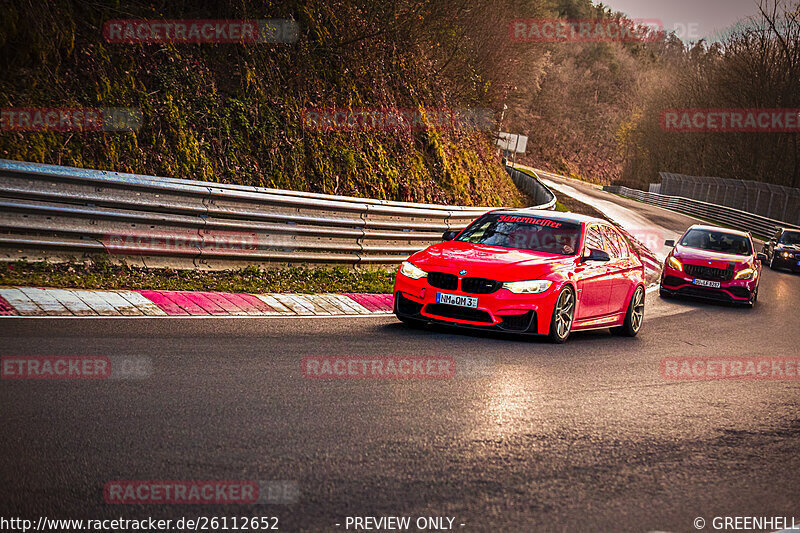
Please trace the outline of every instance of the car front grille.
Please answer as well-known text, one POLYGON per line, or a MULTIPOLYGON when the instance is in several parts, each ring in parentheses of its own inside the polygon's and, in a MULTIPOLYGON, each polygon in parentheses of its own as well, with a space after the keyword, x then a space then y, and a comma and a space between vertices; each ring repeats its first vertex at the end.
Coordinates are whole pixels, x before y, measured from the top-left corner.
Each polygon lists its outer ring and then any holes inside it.
POLYGON ((685 265, 684 267, 686 274, 695 278, 707 280, 713 280, 722 281, 729 280, 732 278, 734 270, 734 263, 728 263, 728 269, 720 269, 707 266, 697 265, 685 265))
POLYGON ((464 292, 474 294, 489 294, 497 291, 502 286, 501 282, 492 279, 473 277, 466 277, 461 280, 461 290, 464 292))
POLYGON ((492 323, 491 317, 489 313, 485 311, 446 304, 428 304, 425 308, 425 312, 441 317, 479 322, 483 322, 488 324, 492 323))
POLYGON ((433 287, 446 290, 456 290, 458 287, 458 277, 453 274, 438 272, 429 272, 427 278, 429 284, 433 287))

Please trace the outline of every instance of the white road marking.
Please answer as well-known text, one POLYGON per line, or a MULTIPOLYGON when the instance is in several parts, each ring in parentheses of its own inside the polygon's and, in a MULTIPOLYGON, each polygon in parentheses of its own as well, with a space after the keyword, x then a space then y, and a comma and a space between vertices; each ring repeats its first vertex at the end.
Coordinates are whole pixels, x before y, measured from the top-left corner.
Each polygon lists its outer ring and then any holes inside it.
POLYGON ((25 319, 67 319, 71 318, 90 319, 150 319, 159 318, 182 319, 263 319, 267 318, 272 319, 331 319, 354 318, 389 318, 395 315, 391 313, 372 313, 368 315, 355 315, 351 314, 347 315, 315 315, 275 314, 258 316, 246 315, 237 316, 231 315, 171 315, 166 317, 142 316, 125 316, 121 315, 111 316, 106 316, 94 315, 82 317, 59 315, 50 316, 44 315, 33 315, 25 316, 13 315, 0 317, 0 320, 8 318, 25 319))
POLYGON ((72 312, 75 316, 89 316, 96 315, 96 312, 71 291, 63 289, 48 289, 47 292, 55 298, 72 312))
POLYGON ((292 298, 291 295, 285 294, 274 294, 270 295, 277 300, 286 307, 287 307, 297 314, 302 315, 317 314, 311 309, 310 309, 300 302, 292 298))
POLYGON ((101 297, 110 305, 114 307, 121 315, 135 316, 141 315, 144 313, 124 298, 115 292, 111 291, 107 291, 105 292, 100 292, 101 297))
POLYGON ((263 294, 256 294, 255 296, 271 307, 276 311, 272 312, 264 312, 268 315, 273 315, 277 314, 282 315, 294 315, 295 313, 289 308, 284 305, 279 301, 271 295, 263 294))
POLYGON ((96 312, 97 314, 107 316, 117 316, 122 314, 111 303, 107 302, 103 295, 103 291, 81 290, 76 290, 72 292, 82 300, 96 312))
POLYGON ((349 305, 346 300, 350 300, 343 296, 343 300, 338 298, 333 294, 318 295, 325 299, 332 306, 339 309, 339 314, 357 314, 361 312, 353 306, 349 305))
POLYGON ((19 289, 29 298, 34 302, 44 311, 48 314, 74 316, 73 313, 45 289, 38 288, 20 287, 19 289))
POLYGON ((151 301, 138 292, 132 291, 117 291, 117 294, 140 310, 144 315, 151 316, 165 316, 168 314, 151 301))
POLYGON ((373 314, 371 311, 354 300, 353 299, 341 294, 327 294, 330 298, 338 301, 345 307, 351 309, 353 312, 361 314, 373 314))
POLYGON ((335 299, 329 298, 328 295, 320 294, 315 296, 315 300, 324 302, 327 309, 331 311, 331 314, 335 314, 339 315, 344 314, 350 314, 354 312, 354 311, 346 307, 339 301, 335 299))
POLYGON ((341 314, 342 312, 338 306, 334 306, 323 297, 319 295, 312 295, 306 294, 302 296, 304 301, 309 301, 317 307, 317 312, 321 311, 326 312, 332 314, 341 314))
POLYGON ((23 292, 16 288, 5 288, 0 290, 0 294, 20 315, 29 316, 44 315, 45 311, 23 293, 23 292))

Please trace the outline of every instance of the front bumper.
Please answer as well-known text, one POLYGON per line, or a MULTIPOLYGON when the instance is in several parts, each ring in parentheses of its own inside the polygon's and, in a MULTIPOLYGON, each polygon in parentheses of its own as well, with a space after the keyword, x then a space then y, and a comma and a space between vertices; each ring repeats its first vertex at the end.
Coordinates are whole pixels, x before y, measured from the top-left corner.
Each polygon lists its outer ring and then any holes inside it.
POLYGON ((404 318, 420 320, 471 328, 490 329, 502 331, 544 335, 548 333, 553 310, 560 288, 554 284, 544 293, 519 295, 502 288, 490 294, 476 294, 455 290, 445 290, 431 286, 425 278, 414 280, 398 273, 395 284, 395 314, 404 318), (478 298, 478 307, 474 309, 435 302, 437 292, 478 298))
POLYGON ((730 280, 720 281, 720 288, 714 288, 699 286, 693 283, 694 278, 681 271, 665 266, 663 270, 660 286, 661 291, 672 295, 686 296, 708 300, 737 303, 747 303, 751 298, 757 286, 757 278, 749 280, 730 280))
POLYGON ((788 268, 795 272, 800 272, 800 252, 788 252, 790 256, 786 257, 783 255, 784 251, 775 251, 774 253, 773 266, 780 268, 788 268))

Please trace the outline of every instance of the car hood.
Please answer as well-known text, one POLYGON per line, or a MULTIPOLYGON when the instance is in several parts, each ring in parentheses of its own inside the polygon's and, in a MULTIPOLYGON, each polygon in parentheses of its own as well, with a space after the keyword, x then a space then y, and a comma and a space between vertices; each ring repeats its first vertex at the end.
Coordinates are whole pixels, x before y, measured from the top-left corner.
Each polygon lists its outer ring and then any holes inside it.
POLYGON ((752 260, 752 256, 747 256, 710 251, 702 250, 679 245, 675 247, 673 255, 684 263, 691 264, 709 266, 726 269, 729 262, 733 262, 737 265, 749 264, 752 260))
POLYGON ((782 244, 778 243, 775 247, 781 250, 792 251, 800 251, 800 245, 788 244, 782 244))
POLYGON ((534 279, 561 268, 565 268, 575 263, 576 256, 559 256, 546 253, 514 249, 496 246, 467 243, 458 241, 448 241, 430 247, 411 256, 410 261, 423 270, 436 270, 455 273, 465 269, 468 276, 482 277, 504 281, 527 279, 534 279))

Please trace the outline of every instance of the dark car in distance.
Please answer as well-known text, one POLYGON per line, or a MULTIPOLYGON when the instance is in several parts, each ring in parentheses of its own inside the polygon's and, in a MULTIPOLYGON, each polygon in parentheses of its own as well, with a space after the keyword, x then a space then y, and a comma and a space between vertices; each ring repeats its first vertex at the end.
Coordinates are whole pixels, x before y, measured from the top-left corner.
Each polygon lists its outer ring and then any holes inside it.
POLYGON ((771 239, 764 244, 763 248, 763 252, 766 256, 771 269, 776 270, 782 268, 790 269, 794 272, 800 272, 800 230, 783 228, 779 228, 773 235, 771 239))

